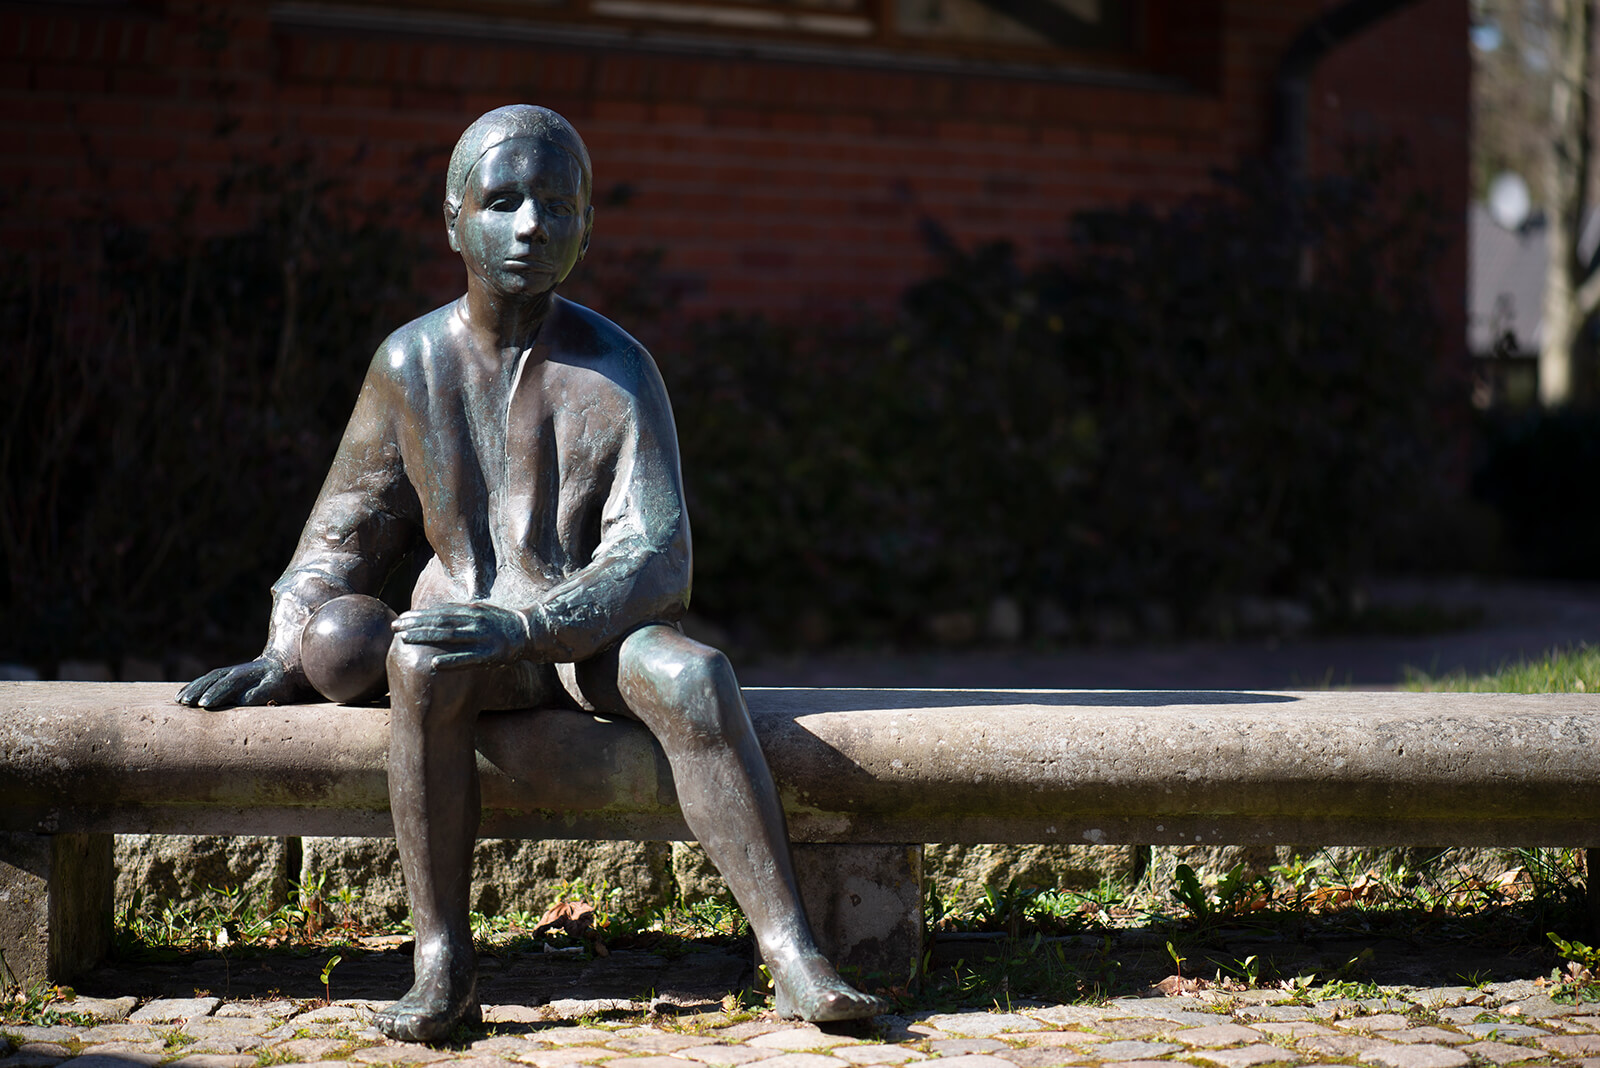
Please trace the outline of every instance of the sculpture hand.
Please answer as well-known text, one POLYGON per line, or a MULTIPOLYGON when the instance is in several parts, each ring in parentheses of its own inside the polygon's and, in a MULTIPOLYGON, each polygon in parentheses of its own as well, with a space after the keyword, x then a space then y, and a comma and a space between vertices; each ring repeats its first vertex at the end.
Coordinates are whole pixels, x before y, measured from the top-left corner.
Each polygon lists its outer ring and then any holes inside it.
POLYGON ((510 663, 522 656, 528 641, 527 625, 520 615, 496 605, 480 603, 442 605, 403 613, 393 624, 393 630, 400 640, 408 643, 444 646, 452 650, 435 658, 435 667, 441 670, 510 663))
POLYGON ((222 709, 238 705, 260 705, 290 702, 302 696, 301 688, 290 679, 284 666, 273 658, 264 656, 247 663, 213 670, 185 686, 176 697, 179 704, 206 709, 222 709))

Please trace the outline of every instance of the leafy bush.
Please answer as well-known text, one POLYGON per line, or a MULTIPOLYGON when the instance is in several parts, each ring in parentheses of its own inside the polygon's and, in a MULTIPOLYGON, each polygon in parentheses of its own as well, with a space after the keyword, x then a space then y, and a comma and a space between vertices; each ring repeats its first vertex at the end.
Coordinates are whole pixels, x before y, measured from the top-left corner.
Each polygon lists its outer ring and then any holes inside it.
POLYGON ((238 233, 199 237, 192 226, 195 199, 166 227, 137 228, 106 219, 82 222, 71 232, 73 255, 62 260, 42 250, 8 253, 0 271, 0 339, 9 355, 0 363, 5 435, 0 450, 0 571, 0 658, 48 663, 70 655, 115 660, 126 654, 160 657, 181 649, 236 656, 260 644, 271 585, 286 561, 326 470, 372 349, 387 331, 421 311, 408 279, 417 254, 397 229, 364 218, 302 164, 248 170, 209 194, 250 221, 238 233))
POLYGON ((1428 288, 1437 230, 1424 204, 1389 196, 1385 167, 1373 166, 1295 197, 1269 179, 1245 176, 1164 216, 1136 206, 1079 217, 1071 261, 1023 266, 1005 243, 965 250, 938 233, 945 270, 908 291, 898 322, 799 327, 733 319, 701 324, 662 360, 677 405, 697 534, 697 608, 715 619, 755 621, 782 640, 807 613, 825 610, 836 633, 862 638, 903 636, 937 612, 980 609, 998 594, 1032 604, 1050 598, 1080 612, 1159 605, 1193 628, 1210 626, 1220 605, 1241 595, 1298 597, 1336 615, 1436 469, 1439 344, 1428 288))

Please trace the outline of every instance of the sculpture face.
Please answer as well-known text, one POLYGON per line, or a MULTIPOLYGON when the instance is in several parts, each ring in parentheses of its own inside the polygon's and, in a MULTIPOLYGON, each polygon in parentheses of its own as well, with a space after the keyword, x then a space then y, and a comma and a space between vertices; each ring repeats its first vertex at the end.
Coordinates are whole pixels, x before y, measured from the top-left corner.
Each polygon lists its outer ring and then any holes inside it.
POLYGON ((565 278, 587 247, 593 211, 583 201, 580 168, 572 156, 559 147, 535 138, 517 138, 500 143, 484 154, 468 177, 460 211, 450 225, 451 247, 460 253, 474 279, 494 292, 509 297, 536 295, 548 291, 565 278))

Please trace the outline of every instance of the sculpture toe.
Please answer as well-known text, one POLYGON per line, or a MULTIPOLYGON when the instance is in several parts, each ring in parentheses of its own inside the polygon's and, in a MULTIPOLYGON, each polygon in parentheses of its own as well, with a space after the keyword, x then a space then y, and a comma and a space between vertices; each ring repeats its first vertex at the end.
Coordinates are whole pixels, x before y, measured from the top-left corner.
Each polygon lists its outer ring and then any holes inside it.
POLYGON ((425 1043, 443 1041, 460 1023, 481 1024, 482 1012, 474 991, 454 1002, 430 999, 414 990, 395 1003, 375 1013, 374 1024, 381 1033, 394 1040, 425 1043))
POLYGON ((889 1006, 883 999, 860 992, 846 983, 829 968, 820 972, 811 972, 792 981, 776 980, 775 985, 774 1009, 781 1018, 802 1020, 815 1023, 833 1022, 868 1018, 887 1011, 889 1006))

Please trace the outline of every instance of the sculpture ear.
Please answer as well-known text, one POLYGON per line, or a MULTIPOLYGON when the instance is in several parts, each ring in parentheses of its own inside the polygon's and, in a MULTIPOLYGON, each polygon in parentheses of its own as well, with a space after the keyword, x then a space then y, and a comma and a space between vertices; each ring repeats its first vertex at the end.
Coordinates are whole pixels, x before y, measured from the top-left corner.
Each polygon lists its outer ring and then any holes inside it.
POLYGON ((590 205, 585 208, 585 225, 582 243, 576 261, 581 263, 587 252, 592 234, 594 219, 594 207, 590 205))
POLYGON ((456 231, 456 225, 459 215, 459 208, 453 205, 448 200, 443 203, 443 208, 447 231, 447 235, 450 249, 459 254, 461 250, 456 231))

